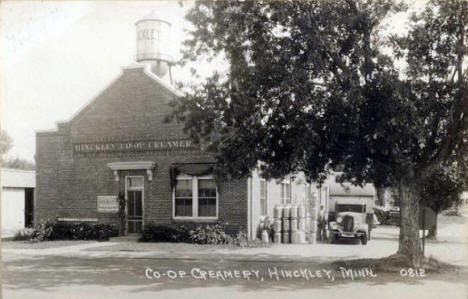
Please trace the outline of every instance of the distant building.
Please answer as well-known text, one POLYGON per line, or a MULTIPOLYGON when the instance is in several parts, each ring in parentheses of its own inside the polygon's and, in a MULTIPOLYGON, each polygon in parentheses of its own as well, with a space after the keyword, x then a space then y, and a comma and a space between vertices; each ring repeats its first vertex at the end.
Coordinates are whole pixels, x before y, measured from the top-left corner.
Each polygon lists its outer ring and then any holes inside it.
POLYGON ((373 184, 368 183, 363 185, 362 187, 352 185, 348 182, 340 183, 336 182, 336 178, 339 173, 332 173, 318 189, 318 200, 319 206, 323 206, 325 212, 328 213, 329 206, 331 201, 338 199, 360 199, 376 199, 376 190, 373 184))
POLYGON ((35 171, 4 168, 2 168, 0 176, 1 178, 1 230, 2 238, 11 237, 19 230, 34 224, 34 198, 36 181, 35 178, 35 171))

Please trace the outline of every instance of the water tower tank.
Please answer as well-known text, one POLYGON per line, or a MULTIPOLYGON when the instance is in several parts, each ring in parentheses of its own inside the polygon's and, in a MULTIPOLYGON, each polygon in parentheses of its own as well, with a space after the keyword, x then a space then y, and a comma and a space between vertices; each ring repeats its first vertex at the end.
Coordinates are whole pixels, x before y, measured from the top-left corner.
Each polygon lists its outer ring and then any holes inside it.
POLYGON ((171 23, 170 23, 162 18, 154 11, 144 17, 135 24, 136 28, 136 38, 137 46, 136 61, 150 64, 152 72, 161 78, 165 76, 169 69, 173 61, 173 59, 170 54, 171 47, 170 46, 170 35, 171 23))

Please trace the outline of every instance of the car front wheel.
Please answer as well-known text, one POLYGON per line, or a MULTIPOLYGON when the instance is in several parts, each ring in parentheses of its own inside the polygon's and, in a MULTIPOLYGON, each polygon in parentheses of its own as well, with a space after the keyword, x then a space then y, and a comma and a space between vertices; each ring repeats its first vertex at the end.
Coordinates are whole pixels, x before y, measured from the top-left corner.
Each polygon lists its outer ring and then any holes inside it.
POLYGON ((362 245, 366 245, 368 240, 366 235, 363 235, 361 238, 361 243, 362 245))
POLYGON ((336 241, 337 239, 335 234, 333 233, 331 233, 330 236, 330 243, 332 244, 336 243, 336 241))

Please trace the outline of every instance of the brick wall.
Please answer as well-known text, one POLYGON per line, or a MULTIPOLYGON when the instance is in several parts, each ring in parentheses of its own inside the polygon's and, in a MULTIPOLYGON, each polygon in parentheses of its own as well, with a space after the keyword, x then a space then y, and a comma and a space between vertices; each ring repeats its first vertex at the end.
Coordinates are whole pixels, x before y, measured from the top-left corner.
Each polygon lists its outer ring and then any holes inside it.
MULTIPOLYGON (((144 190, 145 196, 144 207, 145 221, 168 224, 172 222, 172 194, 170 184, 169 170, 172 163, 196 163, 214 162, 211 156, 197 150, 152 151, 109 153, 95 153, 79 154, 73 153, 72 144, 84 142, 97 142, 143 140, 155 140, 185 137, 182 130, 182 124, 164 122, 164 118, 172 110, 168 103, 174 95, 169 91, 144 73, 142 68, 124 70, 121 76, 97 97, 94 101, 75 116, 70 122, 59 124, 57 132, 47 132, 37 133, 36 140, 37 174, 36 206, 35 217, 36 221, 58 217, 98 218, 102 222, 113 221, 111 215, 97 214, 97 195, 116 195, 125 188, 124 176, 129 175, 143 175, 145 179, 144 190), (153 180, 149 181, 145 170, 131 170, 119 171, 121 179, 117 182, 107 163, 124 161, 155 161, 157 166, 153 173, 153 180)), ((219 186, 219 221, 226 224, 229 232, 236 233, 240 227, 247 228, 247 193, 246 179, 235 181, 222 181, 219 186)))

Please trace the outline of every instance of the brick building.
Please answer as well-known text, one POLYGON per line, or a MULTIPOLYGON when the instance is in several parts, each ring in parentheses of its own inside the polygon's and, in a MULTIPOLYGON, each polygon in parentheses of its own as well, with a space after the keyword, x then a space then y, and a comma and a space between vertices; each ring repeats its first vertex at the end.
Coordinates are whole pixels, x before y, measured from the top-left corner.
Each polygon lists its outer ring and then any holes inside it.
POLYGON ((150 222, 165 224, 190 222, 205 223, 223 223, 228 233, 236 233, 242 229, 253 239, 256 234, 257 227, 263 216, 272 215, 274 205, 281 203, 305 203, 306 197, 309 201, 311 186, 302 181, 288 179, 282 182, 266 182, 255 172, 248 178, 228 181, 217 179, 213 171, 215 162, 213 158, 191 142, 183 132, 183 124, 164 122, 165 117, 171 112, 170 101, 182 94, 171 86, 170 55, 162 47, 167 41, 170 24, 151 14, 136 23, 137 35, 137 64, 122 68, 122 73, 95 98, 69 121, 58 124, 57 130, 36 133, 37 185, 35 215, 36 222, 47 219, 99 222, 115 222, 119 195, 126 199, 127 229, 129 233, 140 232, 144 224, 150 222))
POLYGON ((58 123, 58 131, 38 132, 36 138, 37 180, 35 220, 63 218, 67 220, 105 222, 116 221, 115 210, 105 211, 105 205, 116 200, 119 193, 124 194, 127 202, 128 232, 139 232, 144 223, 153 222, 163 224, 191 222, 208 223, 222 223, 230 233, 236 233, 242 228, 253 238, 262 216, 272 215, 275 204, 295 203, 307 205, 310 198, 311 186, 299 178, 267 182, 254 171, 250 177, 238 180, 217 180, 213 172, 215 162, 211 156, 192 144, 182 131, 183 124, 164 122, 165 116, 172 112, 168 102, 181 94, 142 65, 135 65, 123 68, 122 74, 88 105, 74 116, 68 123, 58 123))

